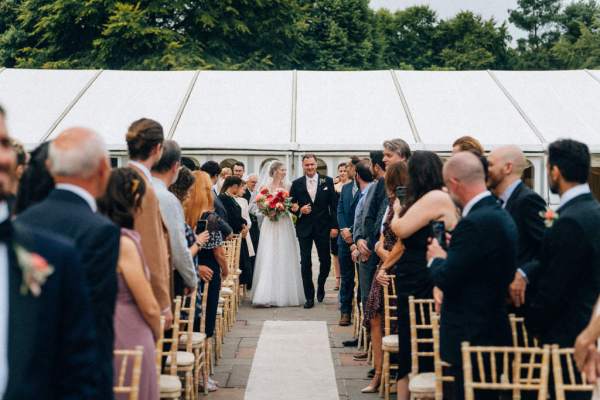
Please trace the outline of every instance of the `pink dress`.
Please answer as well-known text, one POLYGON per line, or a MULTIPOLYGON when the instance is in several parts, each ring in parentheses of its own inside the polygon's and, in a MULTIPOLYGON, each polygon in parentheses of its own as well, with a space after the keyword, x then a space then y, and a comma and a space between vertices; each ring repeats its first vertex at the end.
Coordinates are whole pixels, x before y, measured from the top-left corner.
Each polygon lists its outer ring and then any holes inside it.
MULTIPOLYGON (((137 346, 142 346, 144 350, 140 383, 139 399, 150 400, 158 400, 159 396, 155 357, 155 344, 152 330, 143 317, 122 275, 118 273, 118 292, 114 317, 115 349, 133 349, 137 346)), ((139 234, 135 231, 123 228, 121 234, 133 240, 142 258, 147 278, 150 279, 150 274, 142 253, 139 234)), ((121 359, 114 359, 114 382, 117 382, 121 359)), ((126 400, 128 395, 116 395, 115 400, 126 400)), ((130 369, 126 377, 126 382, 130 382, 130 369)), ((128 362, 130 368, 132 367, 132 362, 128 362)))

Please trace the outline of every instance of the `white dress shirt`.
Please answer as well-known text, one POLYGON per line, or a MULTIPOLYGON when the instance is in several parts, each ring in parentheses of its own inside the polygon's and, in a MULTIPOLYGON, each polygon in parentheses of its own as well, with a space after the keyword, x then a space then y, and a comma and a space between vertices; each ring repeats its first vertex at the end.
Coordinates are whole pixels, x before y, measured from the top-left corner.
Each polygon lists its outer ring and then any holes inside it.
POLYGON ((129 161, 129 165, 132 165, 140 169, 145 176, 150 185, 153 186, 153 182, 151 173, 149 169, 143 164, 137 161, 129 161))
POLYGON ((317 191, 318 179, 318 174, 316 174, 312 177, 310 177, 306 176, 306 183, 308 192, 313 203, 315 200, 317 191))
POLYGON ((491 196, 491 192, 489 191, 484 191, 472 198, 464 207, 462 212, 462 216, 463 218, 467 216, 473 207, 481 200, 489 196, 491 196))
MULTIPOLYGON (((7 247, 5 243, 0 243, 0 331, 0 399, 2 399, 8 382, 8 357, 9 311, 9 267, 7 247)), ((9 218, 9 210, 6 202, 0 202, 0 223, 9 218)))
POLYGON ((568 190, 561 196, 559 208, 563 207, 566 204, 575 198, 580 196, 584 194, 587 194, 591 192, 589 185, 587 183, 581 184, 574 187, 568 190))
POLYGON ((89 192, 82 188, 78 186, 70 184, 64 183, 58 183, 55 188, 58 189, 68 191, 73 193, 84 200, 90 207, 93 212, 97 212, 97 204, 96 200, 89 192))

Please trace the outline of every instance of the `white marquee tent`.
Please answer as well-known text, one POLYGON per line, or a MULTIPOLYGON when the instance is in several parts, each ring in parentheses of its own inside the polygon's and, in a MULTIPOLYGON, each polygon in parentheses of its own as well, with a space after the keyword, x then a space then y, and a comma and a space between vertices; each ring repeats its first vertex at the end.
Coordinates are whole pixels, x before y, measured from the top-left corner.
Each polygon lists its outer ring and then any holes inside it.
POLYGON ((439 72, 393 71, 328 72, 294 71, 261 72, 185 71, 176 72, 0 69, 0 102, 7 110, 9 132, 31 148, 55 135, 67 126, 90 126, 103 135, 112 153, 123 162, 125 155, 124 134, 130 122, 141 117, 151 117, 162 124, 168 137, 178 141, 187 155, 196 161, 235 159, 247 162, 250 171, 257 171, 266 159, 281 158, 297 173, 299 156, 305 152, 315 152, 332 174, 337 163, 351 154, 364 154, 369 150, 380 149, 384 139, 402 137, 415 149, 427 149, 446 154, 455 138, 468 134, 475 136, 489 149, 504 144, 517 144, 527 152, 534 169, 532 179, 537 190, 545 194, 543 151, 547 143, 561 137, 572 137, 587 143, 595 154, 600 154, 600 71, 550 71, 528 72, 496 71, 439 72))

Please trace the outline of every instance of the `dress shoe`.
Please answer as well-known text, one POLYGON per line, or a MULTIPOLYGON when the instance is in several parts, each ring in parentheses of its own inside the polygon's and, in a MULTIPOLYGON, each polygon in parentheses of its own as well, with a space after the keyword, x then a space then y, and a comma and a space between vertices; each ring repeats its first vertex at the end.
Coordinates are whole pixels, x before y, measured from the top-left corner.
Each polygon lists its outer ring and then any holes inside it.
POLYGON ((354 340, 349 340, 342 342, 343 346, 346 347, 356 347, 358 344, 358 339, 352 339, 354 340))
POLYGON ((364 352, 360 352, 362 353, 358 353, 353 356, 353 360, 356 361, 363 361, 367 360, 368 356, 368 353, 364 352))
POLYGON ((306 309, 310 309, 314 307, 314 300, 307 300, 304 305, 305 310, 306 309))
POLYGON ((371 382, 368 386, 361 390, 361 393, 376 393, 378 392, 381 381, 381 372, 379 373, 374 375, 374 376, 371 382))
POLYGON ((351 323, 351 319, 350 314, 343 313, 341 316, 339 323, 339 326, 349 326, 351 323))
POLYGON ((325 295, 325 291, 323 287, 319 287, 317 291, 317 299, 319 303, 322 303, 324 299, 325 295))

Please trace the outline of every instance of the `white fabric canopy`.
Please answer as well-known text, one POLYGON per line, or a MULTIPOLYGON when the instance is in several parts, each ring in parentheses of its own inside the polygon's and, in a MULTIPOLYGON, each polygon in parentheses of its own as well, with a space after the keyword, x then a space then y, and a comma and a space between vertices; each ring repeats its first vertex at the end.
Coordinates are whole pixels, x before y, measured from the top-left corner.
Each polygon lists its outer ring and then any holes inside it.
POLYGON ((125 132, 132 121, 142 117, 154 118, 163 125, 167 137, 177 140, 185 149, 201 151, 282 151, 341 152, 379 149, 383 140, 400 136, 414 147, 447 152, 457 136, 474 135, 488 148, 509 143, 519 144, 525 151, 542 152, 547 143, 559 137, 570 137, 586 142, 594 152, 600 152, 600 71, 553 71, 531 72, 473 71, 453 72, 393 71, 318 72, 304 71, 243 72, 205 71, 150 72, 144 71, 29 70, 0 69, 0 103, 6 108, 9 132, 31 148, 69 126, 89 126, 102 134, 111 150, 124 150, 125 132))

